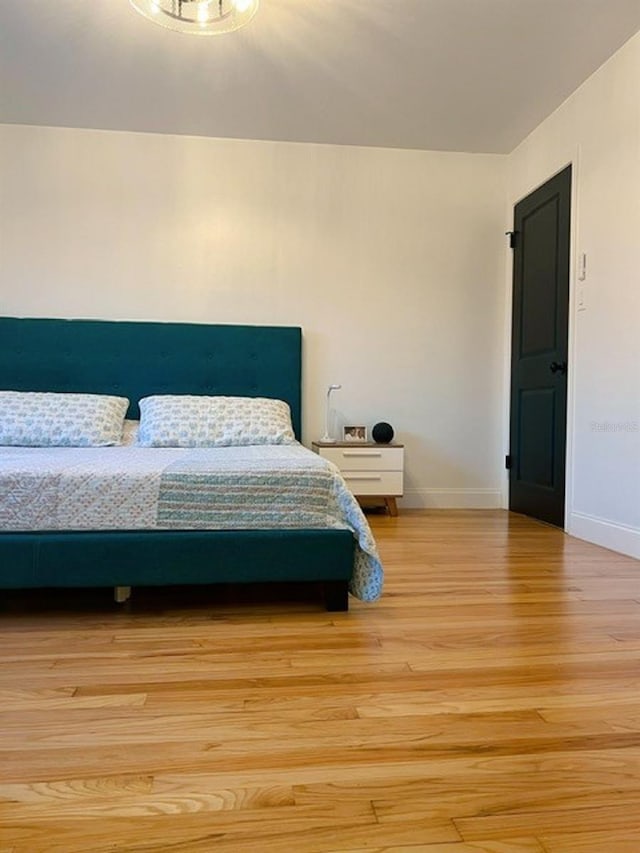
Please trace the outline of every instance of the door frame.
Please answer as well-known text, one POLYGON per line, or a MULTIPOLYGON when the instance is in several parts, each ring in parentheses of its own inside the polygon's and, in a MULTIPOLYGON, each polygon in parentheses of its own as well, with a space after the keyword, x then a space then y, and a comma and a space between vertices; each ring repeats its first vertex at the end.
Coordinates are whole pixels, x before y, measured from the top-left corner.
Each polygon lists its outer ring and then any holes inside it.
MULTIPOLYGON (((566 453, 565 464, 565 500, 564 531, 571 533, 571 516, 573 504, 574 470, 576 343, 576 311, 577 307, 576 276, 579 236, 580 149, 577 145, 567 157, 553 163, 544 174, 529 179, 528 184, 508 194, 506 219, 508 226, 505 231, 513 229, 514 209, 517 204, 571 164, 572 169, 569 266, 568 354, 570 363, 567 378, 566 453)), ((503 509, 509 509, 509 473, 504 466, 504 458, 510 451, 511 368, 513 290, 513 252, 505 235, 505 324, 503 386, 504 391, 503 426, 503 448, 501 489, 503 509)))

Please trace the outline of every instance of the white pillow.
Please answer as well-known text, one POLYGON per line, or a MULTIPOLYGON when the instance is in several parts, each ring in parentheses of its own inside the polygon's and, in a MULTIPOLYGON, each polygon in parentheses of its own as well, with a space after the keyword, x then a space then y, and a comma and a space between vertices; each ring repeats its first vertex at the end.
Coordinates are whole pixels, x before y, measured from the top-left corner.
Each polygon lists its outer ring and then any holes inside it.
POLYGON ((290 408, 287 403, 275 399, 246 397, 160 395, 144 398, 139 402, 141 417, 137 443, 141 446, 168 447, 212 447, 295 443, 295 438, 291 422, 290 408))
POLYGON ((127 398, 104 395, 67 393, 0 391, 0 446, 61 447, 93 447, 120 444, 124 419, 129 403, 127 398))

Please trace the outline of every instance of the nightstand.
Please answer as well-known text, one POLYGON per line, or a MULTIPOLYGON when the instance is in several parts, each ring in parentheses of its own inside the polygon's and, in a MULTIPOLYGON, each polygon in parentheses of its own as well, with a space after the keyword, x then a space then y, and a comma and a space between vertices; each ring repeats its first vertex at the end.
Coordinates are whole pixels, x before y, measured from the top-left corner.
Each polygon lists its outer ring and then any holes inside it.
POLYGON ((404 448, 403 444, 378 444, 370 442, 326 442, 318 441, 312 443, 312 449, 324 458, 334 463, 339 469, 348 486, 356 497, 378 497, 383 499, 391 516, 398 516, 396 498, 403 495, 404 448))

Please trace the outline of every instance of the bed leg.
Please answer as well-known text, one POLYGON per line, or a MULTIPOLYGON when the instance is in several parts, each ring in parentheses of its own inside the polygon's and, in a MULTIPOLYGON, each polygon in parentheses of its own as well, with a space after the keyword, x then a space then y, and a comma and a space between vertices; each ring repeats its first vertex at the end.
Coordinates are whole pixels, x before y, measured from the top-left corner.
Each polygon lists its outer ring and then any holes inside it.
POLYGON ((128 601, 131 595, 131 586, 115 586, 114 589, 114 599, 117 604, 122 604, 128 601))
POLYGON ((340 611, 348 611, 348 581, 325 581, 323 584, 326 610, 331 612, 340 611))

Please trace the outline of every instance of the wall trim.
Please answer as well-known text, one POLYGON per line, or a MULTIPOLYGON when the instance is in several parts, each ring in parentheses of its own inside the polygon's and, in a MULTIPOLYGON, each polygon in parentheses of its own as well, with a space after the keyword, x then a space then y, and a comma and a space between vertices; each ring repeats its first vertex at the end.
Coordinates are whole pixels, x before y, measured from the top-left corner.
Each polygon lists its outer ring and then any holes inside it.
POLYGON ((502 509, 502 492, 500 488, 492 489, 467 489, 459 488, 421 489, 406 489, 401 506, 408 508, 464 509, 502 509))
POLYGON ((567 532, 571 535, 576 537, 640 560, 640 528, 622 524, 587 514, 573 511, 570 515, 567 532))

